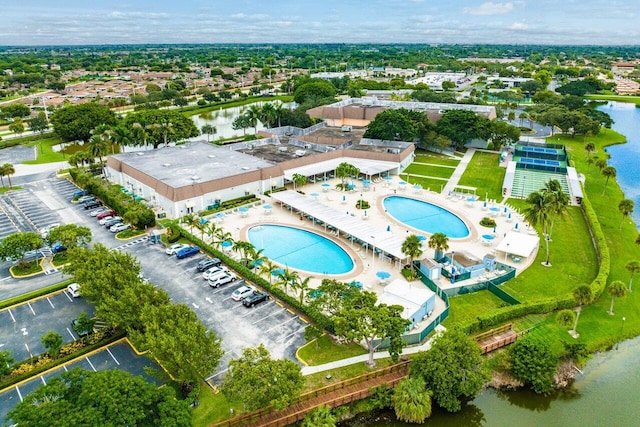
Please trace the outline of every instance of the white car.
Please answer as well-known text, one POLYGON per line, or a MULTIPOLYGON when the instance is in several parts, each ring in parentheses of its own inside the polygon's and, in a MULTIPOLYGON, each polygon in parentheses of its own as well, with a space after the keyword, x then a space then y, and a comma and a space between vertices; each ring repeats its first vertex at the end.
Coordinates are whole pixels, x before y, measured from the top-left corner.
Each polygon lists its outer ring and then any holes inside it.
POLYGON ((67 290, 69 293, 73 298, 77 298, 80 297, 80 293, 79 289, 80 285, 77 283, 73 283, 69 285, 68 284, 67 290))
POLYGON ((106 212, 110 209, 104 208, 99 208, 90 212, 90 216, 93 217, 95 217, 99 215, 101 213, 106 212))
POLYGON ((113 218, 113 216, 108 216, 104 217, 98 221, 100 225, 104 225, 105 223, 113 218))
POLYGON ((232 294, 232 299, 235 301, 240 301, 250 294, 254 292, 255 288, 251 286, 247 285, 243 285, 235 290, 232 294))
POLYGON ((117 233, 122 231, 127 230, 131 228, 131 225, 123 223, 118 223, 109 228, 112 233, 117 233))
POLYGON ((165 251, 167 255, 173 255, 179 251, 180 250, 189 246, 190 245, 184 244, 174 244, 166 249, 166 251, 165 251))
POLYGON ((228 270, 226 266, 216 266, 218 267, 213 267, 209 269, 203 273, 203 277, 205 280, 209 280, 214 276, 220 273, 221 272, 228 272, 228 270))
POLYGON ((40 229, 39 230, 40 234, 43 239, 45 239, 47 238, 50 231, 52 229, 60 225, 59 223, 54 223, 40 229))

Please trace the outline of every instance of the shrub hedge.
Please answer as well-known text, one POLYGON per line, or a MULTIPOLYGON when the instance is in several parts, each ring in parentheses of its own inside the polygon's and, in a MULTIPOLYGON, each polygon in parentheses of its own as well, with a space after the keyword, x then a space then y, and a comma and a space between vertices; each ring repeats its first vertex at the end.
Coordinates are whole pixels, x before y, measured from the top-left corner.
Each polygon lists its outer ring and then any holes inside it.
POLYGON ((186 230, 179 226, 175 225, 180 231, 185 238, 205 252, 221 260, 248 281, 262 288, 292 308, 304 314, 320 327, 332 333, 335 332, 332 320, 323 313, 300 303, 298 299, 289 295, 281 289, 274 286, 243 264, 226 255, 224 252, 217 250, 197 237, 193 235, 186 230))
POLYGON ((256 202, 260 200, 254 194, 243 196, 222 202, 219 206, 215 208, 202 211, 197 214, 202 217, 218 212, 230 209, 251 203, 256 202))
POLYGON ((0 302, 0 309, 2 309, 46 295, 63 289, 73 281, 70 279, 41 289, 40 289, 11 298, 4 300, 0 302))
MULTIPOLYGON (((534 302, 500 308, 479 316, 472 322, 464 326, 465 331, 471 334, 507 321, 516 318, 532 314, 543 314, 562 309, 575 307, 577 302, 569 295, 564 297, 552 298, 534 302)), ((582 201, 582 206, 588 227, 592 235, 596 251, 599 257, 599 270, 597 275, 589 285, 591 289, 594 301, 598 299, 604 290, 610 273, 610 255, 605 236, 600 225, 598 218, 583 188, 584 197, 582 201)))

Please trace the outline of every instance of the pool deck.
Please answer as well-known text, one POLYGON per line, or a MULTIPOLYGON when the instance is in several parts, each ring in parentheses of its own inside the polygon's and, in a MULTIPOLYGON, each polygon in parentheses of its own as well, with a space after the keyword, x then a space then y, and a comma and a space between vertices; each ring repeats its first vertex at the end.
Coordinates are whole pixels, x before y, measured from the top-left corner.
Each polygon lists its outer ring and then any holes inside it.
MULTIPOLYGON (((481 259, 488 253, 494 254, 497 261, 514 267, 518 274, 529 266, 535 259, 537 250, 531 256, 516 263, 503 252, 499 252, 494 249, 506 235, 517 224, 522 234, 535 233, 524 221, 522 215, 511 210, 511 219, 504 212, 504 206, 496 203, 488 203, 485 208, 482 201, 469 202, 466 195, 450 196, 425 190, 416 190, 410 185, 398 185, 399 178, 395 177, 388 183, 384 182, 372 183, 369 189, 362 188, 360 182, 355 190, 346 192, 335 189, 338 179, 304 185, 300 190, 310 197, 314 193, 317 201, 341 211, 346 211, 363 218, 363 213, 354 207, 361 195, 371 206, 367 215, 368 219, 362 219, 374 226, 384 228, 401 237, 413 234, 429 236, 429 234, 399 222, 385 212, 383 205, 384 198, 391 195, 405 196, 428 202, 443 207, 460 217, 466 224, 470 231, 470 237, 449 240, 449 250, 457 251, 465 251, 481 259), (497 224, 495 234, 492 228, 486 228, 478 225, 482 217, 493 217, 497 224), (482 238, 483 234, 492 234, 494 238, 490 243, 482 238), (321 186, 326 182, 331 183, 331 189, 321 186), (499 208, 499 212, 491 211, 490 207, 499 208)), ((351 256, 355 263, 355 268, 347 274, 326 276, 320 274, 299 271, 302 278, 311 277, 310 288, 318 288, 322 279, 327 278, 350 282, 354 280, 361 282, 366 289, 381 293, 387 283, 402 277, 400 270, 402 262, 382 258, 378 255, 373 259, 371 250, 353 243, 347 238, 332 232, 325 232, 325 228, 283 208, 268 196, 262 196, 265 204, 272 204, 273 209, 265 209, 261 206, 253 206, 245 213, 234 212, 225 216, 218 225, 232 233, 234 239, 248 241, 247 230, 254 225, 271 224, 288 225, 315 232, 339 244, 351 256), (380 271, 387 271, 391 276, 383 282, 375 274, 380 271)), ((425 240, 423 244, 423 257, 433 257, 433 251, 425 240)), ((453 286, 443 276, 437 284, 444 289, 453 286)), ((455 286, 476 283, 476 279, 456 282, 455 286)), ((231 251, 230 256, 236 255, 231 251)))

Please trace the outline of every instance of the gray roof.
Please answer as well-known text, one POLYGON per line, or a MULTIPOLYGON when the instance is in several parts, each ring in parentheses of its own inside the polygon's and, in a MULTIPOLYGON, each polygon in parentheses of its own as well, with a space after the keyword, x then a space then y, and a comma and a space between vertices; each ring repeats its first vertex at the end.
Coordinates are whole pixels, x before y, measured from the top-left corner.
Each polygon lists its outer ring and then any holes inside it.
POLYGON ((131 153, 118 154, 113 157, 145 174, 174 188, 178 188, 191 185, 195 182, 206 182, 262 169, 273 165, 274 163, 236 151, 204 142, 193 142, 187 144, 131 153))

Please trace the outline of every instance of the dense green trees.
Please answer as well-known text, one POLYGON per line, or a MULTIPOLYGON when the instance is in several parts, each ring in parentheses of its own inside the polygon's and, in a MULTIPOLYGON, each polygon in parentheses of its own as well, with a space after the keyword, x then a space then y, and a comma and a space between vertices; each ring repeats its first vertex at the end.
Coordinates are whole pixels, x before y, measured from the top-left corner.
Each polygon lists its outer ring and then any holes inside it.
POLYGON ((531 336, 527 336, 515 342, 510 353, 511 370, 514 376, 525 384, 530 386, 533 391, 537 393, 547 393, 553 389, 554 383, 554 376, 556 372, 558 364, 558 358, 552 351, 546 342, 531 336))
POLYGON ((154 149, 163 144, 193 137, 198 136, 199 132, 193 121, 177 111, 167 110, 145 110, 127 115, 122 124, 136 137, 131 143, 134 145, 152 145, 154 149))
POLYGON ((411 273, 412 277, 415 277, 415 272, 413 263, 414 259, 418 258, 423 254, 422 247, 422 242, 417 235, 413 234, 407 237, 403 242, 401 248, 402 252, 410 258, 410 265, 411 273))
POLYGON ((191 425, 191 411, 187 402, 176 400, 172 387, 159 388, 154 384, 148 383, 141 377, 135 377, 126 372, 118 370, 108 370, 93 373, 76 368, 67 372, 62 373, 60 377, 49 378, 46 385, 42 385, 18 404, 7 416, 16 424, 35 427, 47 427, 51 425, 86 426, 136 426, 186 427, 191 425))
POLYGON ((115 125, 117 121, 114 113, 106 106, 92 102, 89 103, 67 106, 54 112, 51 117, 51 123, 56 133, 62 138, 69 141, 78 140, 87 141, 91 138, 93 130, 100 125, 115 125))
POLYGON ((417 130, 413 123, 402 110, 390 109, 380 113, 370 122, 363 137, 369 138, 387 140, 413 141, 417 135, 417 130))
POLYGON ((18 117, 20 118, 29 116, 31 112, 30 108, 28 106, 18 102, 13 104, 5 105, 0 108, 0 118, 11 119, 18 117))
POLYGON ((9 257, 14 260, 17 260, 23 258, 25 253, 29 251, 38 249, 43 245, 43 240, 39 234, 32 232, 24 232, 22 233, 16 233, 6 236, 0 243, 0 257, 5 258, 9 257))
POLYGON ((432 407, 431 402, 432 391, 426 389, 426 385, 423 379, 419 377, 405 378, 394 388, 392 397, 393 407, 397 418, 402 421, 413 423, 423 423, 431 414, 432 407))
POLYGON ((222 386, 222 391, 229 400, 241 400, 245 411, 251 411, 271 404, 277 409, 283 409, 300 394, 304 381, 300 368, 296 363, 287 359, 272 359, 268 350, 261 344, 258 348, 244 348, 241 358, 230 360, 229 369, 222 386))
POLYGON ((411 376, 421 378, 425 381, 426 388, 433 392, 433 398, 438 405, 450 412, 460 411, 462 402, 473 398, 481 389, 484 383, 488 381, 489 375, 485 367, 480 348, 476 342, 459 330, 455 329, 449 329, 434 340, 432 347, 428 351, 420 353, 414 360, 411 367, 411 376))

